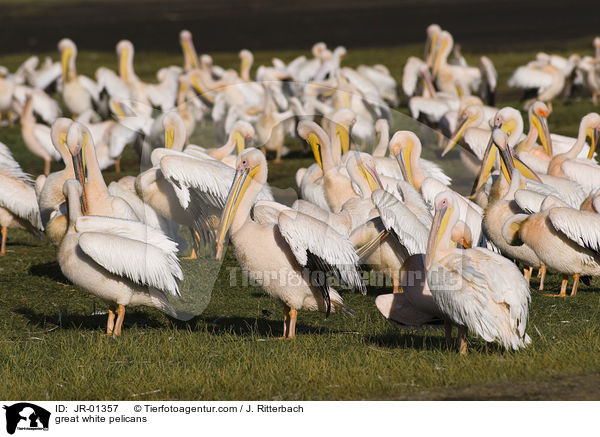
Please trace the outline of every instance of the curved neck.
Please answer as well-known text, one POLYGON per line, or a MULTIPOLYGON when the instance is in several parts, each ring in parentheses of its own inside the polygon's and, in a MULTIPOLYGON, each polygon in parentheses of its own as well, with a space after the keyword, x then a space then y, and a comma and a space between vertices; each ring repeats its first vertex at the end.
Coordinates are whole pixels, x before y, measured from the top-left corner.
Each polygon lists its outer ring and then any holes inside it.
POLYGON ((75 233, 75 224, 78 218, 82 216, 81 203, 80 197, 76 191, 70 188, 67 193, 68 216, 67 233, 75 233))
POLYGON ((377 157, 383 157, 385 156, 389 141, 389 127, 386 125, 381 129, 379 141, 377 145, 372 154, 372 156, 377 157))
MULTIPOLYGON (((102 175, 101 171, 99 167, 98 161, 96 156, 95 147, 91 140, 85 145, 85 149, 84 151, 86 160, 87 180, 86 185, 95 189, 99 190, 104 193, 108 193, 107 187, 102 175)), ((88 189, 88 192, 93 191, 88 189)))
POLYGON ((586 126, 581 122, 579 129, 577 139, 570 150, 564 154, 566 157, 572 159, 576 158, 581 152, 585 143, 586 135, 586 126))
POLYGON ((328 137, 323 138, 319 133, 315 133, 319 137, 321 152, 321 156, 323 168, 323 173, 325 174, 328 172, 336 170, 336 167, 332 151, 332 146, 330 141, 328 137))

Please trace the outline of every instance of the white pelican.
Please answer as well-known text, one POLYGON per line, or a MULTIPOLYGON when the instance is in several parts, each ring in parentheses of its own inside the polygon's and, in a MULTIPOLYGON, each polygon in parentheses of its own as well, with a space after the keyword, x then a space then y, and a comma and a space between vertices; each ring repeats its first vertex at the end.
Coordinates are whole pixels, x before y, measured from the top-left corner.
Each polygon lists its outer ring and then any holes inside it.
MULTIPOLYGON (((402 287, 402 293, 381 294, 377 297, 375 302, 378 309, 385 318, 400 324, 408 326, 419 326, 443 320, 443 315, 437 306, 434 300, 426 280, 425 253, 418 253, 407 258, 400 271, 400 283, 402 287)), ((465 248, 470 248, 472 244, 470 231, 464 222, 459 221, 452 232, 451 240, 465 248)), ((446 344, 450 345, 451 337, 451 331, 447 330, 446 344)))
POLYGON ((19 165, 14 159, 8 148, 2 143, 0 143, 0 215, 1 239, 0 256, 5 255, 8 228, 18 228, 25 229, 37 235, 43 227, 37 202, 36 195, 32 180, 28 174, 24 173, 19 165))
POLYGON ((62 158, 65 166, 63 170, 51 173, 46 179, 40 192, 38 198, 42 224, 45 227, 50 219, 50 215, 65 201, 63 194, 63 186, 67 179, 75 178, 72 158, 66 144, 67 133, 73 122, 70 118, 58 118, 53 124, 51 128, 51 142, 62 158))
POLYGON ((107 335, 120 336, 126 307, 142 305, 154 307, 172 316, 177 316, 165 293, 180 296, 177 281, 184 278, 176 256, 176 244, 159 231, 138 222, 114 218, 82 215, 81 206, 83 193, 81 186, 77 181, 70 179, 65 184, 64 189, 69 211, 67 232, 57 251, 57 258, 62 272, 73 283, 98 297, 109 305, 109 312, 107 326, 107 335), (115 323, 115 311, 118 316, 115 323))
POLYGON ((287 119, 294 115, 291 109, 284 112, 279 112, 273 97, 272 83, 268 82, 263 82, 264 92, 264 100, 262 112, 256 123, 256 131, 259 144, 263 149, 263 154, 267 151, 276 151, 275 163, 279 163, 282 156, 289 152, 284 146, 285 134, 284 126, 283 122, 287 119))
POLYGON ((188 72, 188 71, 199 68, 199 63, 198 56, 193 42, 192 33, 188 30, 185 29, 180 31, 180 43, 184 56, 184 71, 188 72))
POLYGON ((357 269, 358 258, 349 240, 334 231, 326 224, 296 211, 286 210, 280 213, 276 223, 259 224, 250 218, 251 207, 267 180, 267 164, 264 156, 258 149, 246 149, 238 158, 236 175, 224 208, 217 239, 217 258, 223 256, 226 235, 231 229, 231 239, 239 262, 252 279, 260 283, 267 293, 281 301, 284 309, 284 338, 294 338, 297 313, 298 309, 318 310, 328 313, 334 311, 349 312, 338 292, 325 281, 326 270, 337 273, 338 278, 354 288, 366 292, 357 269), (266 273, 279 275, 278 279, 263 280, 266 273))
POLYGON ((533 249, 548 269, 555 270, 563 275, 560 293, 552 296, 565 297, 568 280, 567 275, 573 275, 574 279, 571 296, 576 294, 580 275, 600 276, 600 264, 598 227, 600 223, 598 214, 566 207, 562 202, 549 197, 543 203, 540 212, 520 220, 514 220, 514 228, 518 233, 518 238, 533 249))
POLYGON ((551 101, 560 94, 565 85, 565 76, 561 71, 550 63, 550 59, 546 58, 531 62, 525 66, 519 67, 508 80, 508 86, 520 88, 526 90, 533 89, 537 90, 536 97, 525 102, 525 108, 527 109, 537 100, 544 101, 551 109, 551 101))
POLYGON ((28 96, 25 107, 21 116, 21 130, 25 146, 34 154, 44 160, 44 174, 47 175, 50 173, 51 160, 58 160, 60 156, 52 143, 50 135, 50 127, 36 122, 36 119, 33 113, 33 96, 28 96))
POLYGON ((556 155, 551 160, 548 167, 548 174, 554 176, 567 178, 578 183, 586 189, 588 193, 595 189, 600 187, 600 166, 594 161, 590 159, 579 159, 578 157, 582 150, 585 142, 585 138, 589 136, 591 139, 590 150, 588 158, 593 154, 600 134, 600 116, 596 113, 590 113, 583 117, 580 124, 578 136, 576 142, 568 152, 556 155))
POLYGON ((459 326, 459 352, 464 355, 467 351, 466 335, 468 330, 476 333, 488 342, 497 342, 507 349, 518 349, 526 346, 531 340, 525 332, 530 294, 527 282, 516 266, 505 258, 484 248, 458 249, 450 247, 451 233, 459 218, 452 193, 448 191, 440 194, 436 199, 436 213, 429 237, 425 265, 427 272, 427 282, 434 300, 441 312, 447 320, 459 326))
POLYGON ((330 140, 328 136, 322 128, 312 121, 305 120, 298 123, 298 134, 309 143, 317 159, 317 162, 322 165, 323 173, 323 186, 326 200, 332 212, 336 213, 340 211, 344 203, 349 199, 358 196, 352 187, 350 178, 345 174, 336 166, 330 140))
POLYGON ((66 135, 66 144, 72 157, 75 176, 82 186, 84 202, 83 209, 84 214, 98 215, 133 220, 137 220, 135 213, 126 201, 120 198, 110 195, 99 166, 91 133, 84 125, 74 121, 66 135), (84 177, 84 166, 86 171, 84 177))
POLYGON ((202 154, 207 155, 228 165, 234 169, 236 157, 233 153, 235 149, 238 155, 245 148, 247 144, 251 144, 254 140, 255 136, 255 131, 251 124, 243 120, 239 120, 234 125, 230 133, 226 143, 222 146, 217 148, 205 148, 194 145, 189 145, 185 148, 184 152, 194 156, 203 157, 202 154))
POLYGON ((475 67, 464 67, 456 65, 452 65, 448 64, 448 57, 452 50, 454 43, 450 32, 442 31, 439 37, 440 41, 440 45, 432 67, 432 75, 435 82, 439 89, 444 92, 457 94, 456 82, 472 90, 476 90, 481 82, 481 70, 475 67))
POLYGON ((62 73, 62 98, 67 108, 73 115, 77 116, 88 110, 93 110, 93 102, 99 100, 99 93, 96 83, 88 77, 77 74, 76 69, 77 48, 75 44, 72 40, 65 38, 58 43, 58 49, 61 53, 62 73))
MULTIPOLYGON (((392 137, 389 143, 390 155, 394 157, 400 165, 400 169, 402 178, 414 186, 417 191, 421 191, 421 187, 425 179, 430 177, 438 180, 445 185, 449 185, 451 180, 438 165, 432 162, 421 158, 422 145, 420 140, 417 135, 410 131, 397 131, 392 137)), ((380 164, 377 171, 383 175, 397 177, 397 171, 395 174, 389 173, 380 164)))

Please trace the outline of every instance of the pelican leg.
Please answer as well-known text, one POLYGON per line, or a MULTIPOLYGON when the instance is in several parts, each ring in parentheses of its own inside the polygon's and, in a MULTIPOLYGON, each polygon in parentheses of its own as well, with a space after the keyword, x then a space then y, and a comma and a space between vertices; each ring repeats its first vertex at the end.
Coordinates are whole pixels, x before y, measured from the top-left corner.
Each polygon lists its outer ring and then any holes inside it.
POLYGON ((190 229, 192 236, 192 250, 191 254, 187 257, 182 258, 185 259, 196 259, 198 258, 199 246, 199 242, 200 238, 198 234, 195 230, 191 229, 190 229))
POLYGON ((297 310, 292 308, 289 312, 289 317, 290 321, 289 324, 288 339, 294 339, 296 335, 295 332, 297 316, 297 310))
POLYGON ((276 152, 276 157, 274 161, 274 163, 280 163, 281 161, 281 157, 282 147, 279 147, 276 152))
POLYGON ((538 276, 540 277, 540 281, 539 290, 542 291, 543 291, 544 287, 544 283, 546 274, 546 266, 543 264, 542 264, 539 271, 538 276))
POLYGON ((282 337, 279 338, 283 340, 287 338, 288 328, 290 321, 289 315, 291 308, 284 304, 283 307, 284 318, 283 329, 283 333, 282 337))
POLYGON ((566 275, 562 275, 562 280, 560 293, 558 295, 552 294, 545 294, 545 296, 552 297, 566 297, 566 290, 568 283, 568 276, 566 275))
POLYGON ((108 313, 107 330, 106 335, 109 336, 113 334, 115 322, 115 314, 114 309, 113 307, 109 307, 108 313))
POLYGON ((48 176, 50 172, 51 162, 49 159, 44 161, 44 175, 47 176, 48 176))
POLYGON ((120 156, 116 158, 114 163, 115 169, 116 172, 119 173, 121 172, 121 168, 120 164, 121 158, 120 156))
POLYGON ((8 230, 8 227, 2 225, 1 230, 1 239, 0 256, 5 256, 6 244, 8 230))
POLYGON ((529 284, 532 275, 533 269, 533 267, 529 267, 528 269, 524 269, 524 276, 527 280, 529 284))
POLYGON ((445 319, 444 322, 445 338, 446 346, 449 350, 452 346, 452 328, 453 328, 452 324, 449 320, 445 319))
POLYGON ((117 317, 115 327, 113 334, 113 337, 119 336, 121 335, 122 327, 123 322, 125 313, 125 306, 120 304, 119 303, 117 310, 117 317))
POLYGON ((578 287, 580 276, 580 274, 575 274, 574 276, 574 280, 571 293, 570 294, 571 297, 576 295, 578 287))
POLYGON ((393 281, 393 293, 402 293, 403 291, 401 287, 400 288, 400 284, 399 277, 398 279, 395 275, 392 279, 393 281))
POLYGON ((458 329, 458 347, 460 355, 466 355, 467 353, 467 328, 464 326, 459 326, 458 329))

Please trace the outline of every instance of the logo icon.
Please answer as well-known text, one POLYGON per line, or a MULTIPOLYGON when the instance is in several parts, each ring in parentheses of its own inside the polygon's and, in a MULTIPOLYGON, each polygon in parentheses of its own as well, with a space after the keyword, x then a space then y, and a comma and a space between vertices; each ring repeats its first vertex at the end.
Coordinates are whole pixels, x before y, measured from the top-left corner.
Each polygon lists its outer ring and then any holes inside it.
POLYGON ((6 427, 8 434, 14 434, 17 429, 22 430, 48 430, 50 416, 50 412, 43 408, 31 403, 17 403, 10 406, 6 406, 2 407, 6 410, 6 427))

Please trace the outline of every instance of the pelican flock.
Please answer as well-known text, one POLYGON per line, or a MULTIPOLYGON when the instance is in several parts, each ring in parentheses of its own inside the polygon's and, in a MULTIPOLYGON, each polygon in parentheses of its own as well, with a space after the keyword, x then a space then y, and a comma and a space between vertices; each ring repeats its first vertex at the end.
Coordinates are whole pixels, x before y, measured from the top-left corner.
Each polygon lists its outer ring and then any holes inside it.
POLYGON ((70 38, 58 42, 59 59, 38 67, 39 59, 30 57, 14 74, 0 66, 0 114, 11 123, 19 123, 24 147, 44 161, 44 171, 34 180, 12 156, 20 144, 0 144, 0 255, 11 256, 8 228, 21 228, 53 242, 60 270, 72 283, 102 300, 108 306, 107 335, 118 336, 123 332, 126 307, 145 305, 179 318, 177 303, 186 297, 186 263, 227 258, 228 249, 248 276, 283 306, 282 339, 296 337, 298 312, 306 310, 351 317, 355 314, 343 296, 354 290, 366 295, 369 275, 382 275, 391 290, 374 301, 383 316, 404 327, 444 325, 447 344, 466 354, 468 333, 512 351, 524 348, 532 341, 526 331, 532 298, 529 285, 534 268, 542 272, 541 289, 546 271, 562 275, 562 287, 554 296, 567 297, 568 280, 573 277, 570 296, 576 295, 581 277, 600 275, 600 167, 595 154, 600 136, 600 115, 593 112, 581 117, 577 138, 551 133, 552 100, 578 87, 588 89, 595 104, 600 94, 598 56, 559 56, 540 53, 535 60, 515 70, 507 85, 527 91, 526 116, 513 107, 496 107, 498 78, 493 62, 484 55, 477 66, 468 65, 452 35, 437 25, 427 27, 424 58, 407 58, 400 87, 385 65, 344 66, 346 48, 315 43, 309 56, 257 66, 250 50, 239 51, 240 69, 218 67, 207 53, 198 56, 191 31, 181 31, 182 64, 162 67, 151 82, 135 73, 134 43, 124 39, 116 45, 118 70, 100 67, 92 78, 77 73, 78 48, 70 38), (281 172, 292 156, 303 153, 315 158, 311 166, 287 171, 296 182, 299 199, 292 202, 269 184, 269 169, 281 172), (401 103, 399 88, 405 93, 411 115, 449 139, 435 144, 420 131, 396 130, 391 110, 401 103), (121 155, 128 146, 138 154, 140 167, 107 184, 107 168, 121 172, 121 155), (460 151, 459 175, 475 180, 471 192, 446 175, 443 157, 460 151), (217 144, 198 143, 198 126, 213 126, 217 144), (458 326, 457 343, 452 340, 452 326, 458 326))

